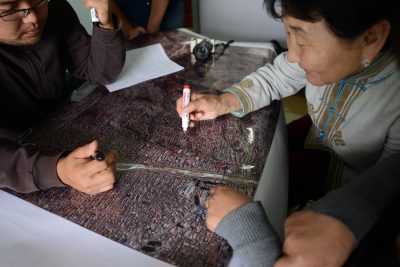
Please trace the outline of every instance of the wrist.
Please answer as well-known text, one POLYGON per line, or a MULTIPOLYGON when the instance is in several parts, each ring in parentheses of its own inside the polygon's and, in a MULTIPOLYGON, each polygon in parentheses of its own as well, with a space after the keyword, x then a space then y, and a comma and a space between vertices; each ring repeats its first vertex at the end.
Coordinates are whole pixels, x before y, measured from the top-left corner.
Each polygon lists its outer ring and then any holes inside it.
POLYGON ((235 95, 229 92, 226 92, 220 96, 220 105, 221 103, 220 114, 218 115, 223 115, 229 113, 238 111, 242 109, 242 107, 240 102, 235 95))
POLYGON ((64 171, 64 167, 63 165, 66 158, 71 152, 72 151, 65 151, 60 155, 56 164, 56 170, 57 176, 60 182, 61 182, 65 185, 69 185, 65 182, 64 171))
POLYGON ((98 26, 99 27, 103 29, 110 30, 115 30, 117 24, 117 28, 120 28, 121 26, 121 22, 119 18, 115 15, 111 13, 110 13, 108 17, 105 19, 101 19, 98 26))
POLYGON ((99 26, 100 28, 110 30, 114 30, 115 28, 113 23, 103 24, 100 23, 99 26))

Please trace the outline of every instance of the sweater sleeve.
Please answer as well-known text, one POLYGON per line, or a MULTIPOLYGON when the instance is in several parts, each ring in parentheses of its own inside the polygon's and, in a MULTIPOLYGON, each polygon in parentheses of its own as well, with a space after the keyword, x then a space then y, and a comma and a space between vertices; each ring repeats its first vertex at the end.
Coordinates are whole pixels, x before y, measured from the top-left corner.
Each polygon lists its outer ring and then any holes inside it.
POLYGON ((237 209, 225 217, 218 225, 216 229, 216 233, 225 238, 233 249, 234 254, 239 256, 244 266, 249 267, 266 267, 273 266, 281 251, 281 245, 280 240, 269 221, 260 202, 256 201, 245 205, 237 209))
POLYGON ((400 118, 398 118, 391 126, 387 134, 385 142, 382 153, 379 160, 381 160, 393 154, 398 153, 400 152, 400 118))
POLYGON ((272 101, 281 99, 287 96, 293 95, 299 91, 305 86, 307 82, 304 70, 301 69, 298 64, 290 63, 287 58, 287 53, 282 53, 274 59, 273 65, 269 63, 242 79, 240 82, 235 84, 231 87, 224 90, 224 92, 229 92, 233 94, 238 98, 242 105, 242 111, 232 113, 232 114, 240 117, 245 115, 252 111, 257 110, 263 107, 270 105, 272 101))
POLYGON ((341 188, 331 192, 312 204, 307 209, 337 218, 345 224, 354 234, 358 243, 363 238, 386 210, 391 203, 400 195, 400 154, 395 154, 376 164, 351 183, 341 188))
POLYGON ((0 129, 0 188, 9 188, 15 191, 25 193, 53 187, 65 186, 58 178, 56 167, 57 162, 60 155, 56 153, 44 152, 35 151, 34 147, 30 145, 20 146, 17 141, 18 136, 16 133, 9 131, 0 129))

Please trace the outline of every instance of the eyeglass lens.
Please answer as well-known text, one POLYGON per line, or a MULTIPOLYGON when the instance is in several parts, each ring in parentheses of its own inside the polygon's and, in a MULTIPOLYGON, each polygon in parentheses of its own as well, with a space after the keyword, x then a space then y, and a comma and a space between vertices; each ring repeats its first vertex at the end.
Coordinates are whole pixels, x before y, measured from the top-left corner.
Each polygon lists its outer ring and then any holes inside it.
POLYGON ((32 10, 36 10, 39 7, 45 6, 43 4, 49 1, 50 0, 39 0, 38 2, 31 7, 30 8, 22 9, 11 10, 0 13, 0 17, 5 21, 13 21, 20 20, 27 16, 32 10))

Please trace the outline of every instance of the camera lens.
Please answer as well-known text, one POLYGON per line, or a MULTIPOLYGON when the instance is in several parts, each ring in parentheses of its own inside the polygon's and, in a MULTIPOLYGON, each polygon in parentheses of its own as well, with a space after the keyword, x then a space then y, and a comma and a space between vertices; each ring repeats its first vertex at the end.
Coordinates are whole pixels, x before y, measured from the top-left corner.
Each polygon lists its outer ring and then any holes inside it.
POLYGON ((206 60, 210 55, 212 51, 212 45, 209 41, 205 40, 204 40, 197 44, 196 44, 194 48, 193 49, 193 54, 194 54, 196 59, 199 60, 206 60))

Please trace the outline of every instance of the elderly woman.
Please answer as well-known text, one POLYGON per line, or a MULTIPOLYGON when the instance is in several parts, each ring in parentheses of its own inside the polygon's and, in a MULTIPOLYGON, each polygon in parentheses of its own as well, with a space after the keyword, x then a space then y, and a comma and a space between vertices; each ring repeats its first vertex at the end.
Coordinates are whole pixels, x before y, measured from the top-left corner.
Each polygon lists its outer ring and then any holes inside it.
MULTIPOLYGON (((305 88, 311 128, 306 128, 304 136, 298 131, 302 143, 313 149, 312 153, 303 148, 302 157, 307 173, 300 173, 295 162, 291 162, 289 199, 294 203, 308 198, 319 199, 306 210, 292 214, 286 221, 283 249, 284 256, 276 262, 276 266, 341 266, 359 242, 377 221, 385 209, 400 193, 400 188, 396 163, 400 161, 399 156, 393 155, 400 151, 400 75, 398 63, 391 49, 395 39, 392 25, 399 10, 395 0, 383 0, 379 2, 371 0, 264 0, 269 12, 276 18, 282 18, 287 35, 288 52, 280 54, 273 63, 265 65, 224 91, 220 96, 193 94, 190 105, 183 110, 190 114, 192 128, 198 120, 212 119, 230 112, 239 117, 268 105, 272 102, 294 94, 305 88), (312 192, 302 193, 308 188, 299 188, 310 176, 313 184, 312 192), (326 191, 341 187, 320 198, 326 191), (278 1, 281 5, 280 14, 276 9, 278 1)), ((259 204, 239 192, 223 186, 215 188, 208 200, 207 227, 226 238, 246 266, 272 266, 280 255, 279 242, 259 204)), ((177 100, 177 111, 181 114, 181 99, 177 100)), ((307 119, 301 121, 302 126, 307 127, 307 119)))

